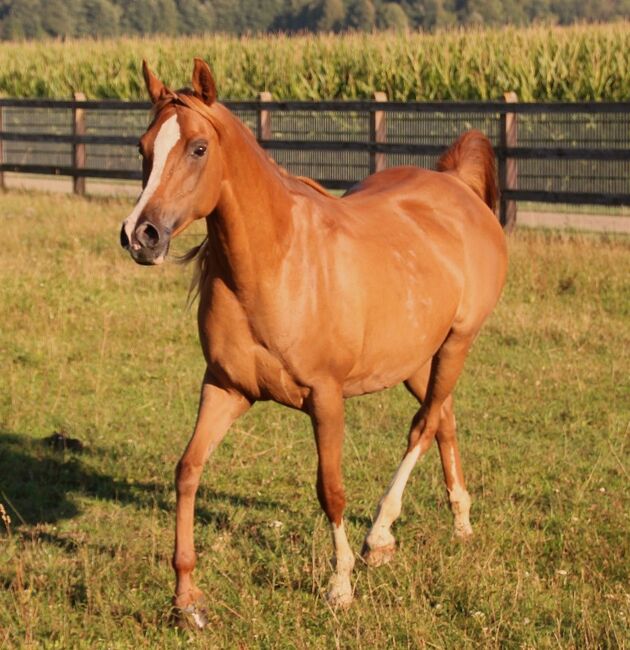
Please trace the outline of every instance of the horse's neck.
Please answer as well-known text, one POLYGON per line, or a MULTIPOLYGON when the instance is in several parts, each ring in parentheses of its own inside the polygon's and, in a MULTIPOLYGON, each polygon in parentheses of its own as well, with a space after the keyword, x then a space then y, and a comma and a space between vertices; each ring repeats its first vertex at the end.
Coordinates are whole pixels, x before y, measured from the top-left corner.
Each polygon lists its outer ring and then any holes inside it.
POLYGON ((218 204, 208 223, 210 237, 217 237, 219 246, 232 275, 231 279, 238 288, 244 291, 252 289, 272 273, 278 267, 288 247, 292 230, 292 198, 282 173, 240 123, 230 114, 220 135, 224 163, 223 182, 218 204))

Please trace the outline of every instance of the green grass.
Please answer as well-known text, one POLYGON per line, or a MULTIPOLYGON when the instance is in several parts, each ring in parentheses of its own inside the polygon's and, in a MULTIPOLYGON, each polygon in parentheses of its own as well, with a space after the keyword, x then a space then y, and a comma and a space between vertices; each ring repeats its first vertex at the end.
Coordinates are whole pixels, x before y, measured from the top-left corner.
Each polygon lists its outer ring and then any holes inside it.
MULTIPOLYGON (((475 345, 455 395, 464 467, 473 500, 474 540, 464 546, 454 542, 437 453, 433 449, 414 471, 395 531, 400 547, 393 564, 372 571, 358 563, 353 579, 358 597, 348 613, 331 613, 322 596, 328 577, 331 549, 328 528, 316 501, 314 447, 308 418, 271 404, 259 404, 237 424, 207 466, 198 500, 196 542, 199 553, 197 579, 209 598, 211 626, 202 634, 185 633, 168 626, 174 509, 173 470, 192 427, 203 364, 196 337, 194 312, 184 307, 190 270, 171 264, 158 268, 137 267, 117 245, 119 224, 130 203, 26 193, 0 195, 2 242, 0 261, 0 498, 13 522, 0 535, 0 647, 93 648, 331 648, 420 647, 461 648, 623 647, 630 645, 628 442, 629 388, 630 240, 619 237, 517 231, 510 241, 511 269, 504 297, 475 345), (52 451, 41 440, 60 429, 87 445, 82 453, 52 451)), ((401 388, 348 402, 345 456, 349 538, 357 551, 376 504, 399 461, 414 403, 401 388)))

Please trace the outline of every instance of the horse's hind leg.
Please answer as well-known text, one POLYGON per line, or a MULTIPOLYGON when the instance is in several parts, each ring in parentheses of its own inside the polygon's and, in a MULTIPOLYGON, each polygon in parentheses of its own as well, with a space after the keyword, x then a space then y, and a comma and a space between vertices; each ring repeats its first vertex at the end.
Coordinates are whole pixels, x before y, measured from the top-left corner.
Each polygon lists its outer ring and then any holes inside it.
POLYGON ((390 530, 391 526, 400 514, 402 506, 402 495, 412 470, 423 451, 420 445, 416 446, 406 453, 397 470, 385 494, 379 503, 373 524, 365 539, 361 553, 364 560, 369 566, 379 566, 390 561, 395 551, 395 539, 390 530))
MULTIPOLYGON (((466 488, 462 468, 456 433, 456 422, 453 410, 453 398, 451 394, 442 404, 440 421, 436 435, 446 487, 452 512, 454 517, 454 532, 457 537, 463 539, 473 534, 469 519, 471 500, 466 488)), ((423 372, 411 377, 406 383, 407 388, 421 403, 424 399, 428 380, 428 372, 423 372)))
POLYGON ((402 495, 411 472, 417 461, 428 449, 437 435, 447 487, 455 515, 456 535, 460 529, 463 537, 471 532, 468 518, 470 499, 465 489, 455 434, 455 422, 453 414, 451 393, 460 374, 473 337, 458 335, 452 332, 434 357, 429 370, 428 365, 406 382, 408 388, 423 404, 413 419, 409 434, 407 451, 389 487, 378 506, 374 522, 365 540, 362 552, 363 559, 371 566, 378 566, 389 561, 395 552, 395 540, 390 530, 392 523, 401 515, 402 495))
POLYGON ((471 499, 465 485, 457 439, 455 418, 453 414, 451 397, 443 423, 438 430, 436 437, 440 454, 441 462, 451 509, 454 519, 454 535, 460 539, 466 539, 473 533, 469 518, 471 499))

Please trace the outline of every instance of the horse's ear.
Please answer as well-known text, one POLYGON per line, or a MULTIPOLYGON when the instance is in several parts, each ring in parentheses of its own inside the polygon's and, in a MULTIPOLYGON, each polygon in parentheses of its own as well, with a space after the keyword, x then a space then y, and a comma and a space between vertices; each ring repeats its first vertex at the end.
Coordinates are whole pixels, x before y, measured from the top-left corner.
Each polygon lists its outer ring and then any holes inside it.
POLYGON ((214 79, 209 67, 206 62, 198 58, 194 58, 194 67, 192 79, 192 85, 195 93, 205 104, 210 105, 216 100, 216 88, 214 79))
POLYGON ((142 65, 143 74, 147 90, 150 98, 153 104, 157 103, 168 91, 166 87, 150 70, 145 60, 143 60, 142 65))

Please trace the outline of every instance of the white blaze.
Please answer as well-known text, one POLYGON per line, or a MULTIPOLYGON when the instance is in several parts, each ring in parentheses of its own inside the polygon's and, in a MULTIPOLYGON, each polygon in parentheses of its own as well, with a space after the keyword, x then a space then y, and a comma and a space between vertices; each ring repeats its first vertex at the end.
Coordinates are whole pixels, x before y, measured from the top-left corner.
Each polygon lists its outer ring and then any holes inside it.
POLYGON ((162 175, 168 155, 180 138, 180 129, 176 113, 162 124, 155 140, 154 149, 153 165, 148 182, 140 196, 132 212, 123 223, 126 235, 130 243, 132 242, 132 234, 134 230, 138 219, 148 202, 160 184, 162 175))

